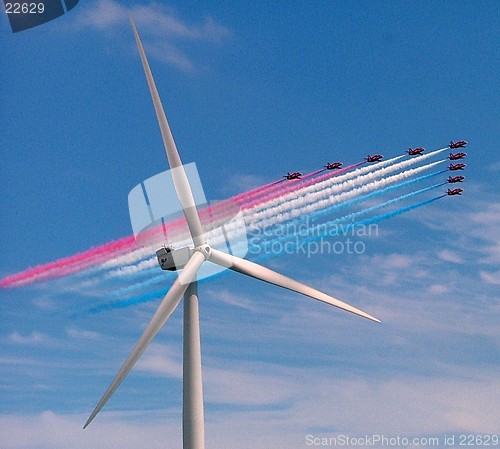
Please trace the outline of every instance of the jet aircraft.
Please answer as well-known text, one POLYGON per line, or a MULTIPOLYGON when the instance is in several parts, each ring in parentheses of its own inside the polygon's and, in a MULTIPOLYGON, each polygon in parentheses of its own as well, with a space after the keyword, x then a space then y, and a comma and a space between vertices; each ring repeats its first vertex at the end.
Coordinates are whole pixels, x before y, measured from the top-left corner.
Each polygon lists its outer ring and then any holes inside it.
POLYGON ((288 172, 286 176, 285 174, 283 177, 288 180, 301 179, 302 173, 298 172, 294 172, 292 173, 288 172))
POLYGON ((371 156, 369 154, 365 159, 366 161, 370 163, 372 162, 376 162, 380 161, 383 157, 384 156, 380 154, 376 154, 371 156))
POLYGON ((448 189, 447 194, 448 196, 461 195, 461 192, 463 192, 463 189, 459 188, 455 188, 457 189, 448 189))
POLYGON ((325 169, 330 170, 339 169, 342 167, 343 163, 341 162, 336 162, 332 163, 328 162, 324 167, 325 169))
POLYGON ((464 140, 460 140, 462 141, 453 142, 453 141, 450 142, 449 147, 450 149, 454 149, 464 147, 466 146, 468 142, 464 140))
POLYGON ((457 160, 465 158, 467 155, 467 153, 463 152, 459 152, 457 153, 450 153, 449 158, 451 160, 457 160))
POLYGON ((449 176, 448 181, 448 183, 453 183, 464 182, 462 181, 466 178, 463 176, 453 176, 455 177, 449 176))
POLYGON ((451 164, 449 165, 449 169, 450 171, 463 170, 466 166, 466 164, 462 163, 458 163, 456 164, 451 164))
POLYGON ((413 148, 409 148, 407 151, 407 154, 411 156, 422 155, 425 150, 425 149, 421 147, 419 147, 412 149, 413 148))

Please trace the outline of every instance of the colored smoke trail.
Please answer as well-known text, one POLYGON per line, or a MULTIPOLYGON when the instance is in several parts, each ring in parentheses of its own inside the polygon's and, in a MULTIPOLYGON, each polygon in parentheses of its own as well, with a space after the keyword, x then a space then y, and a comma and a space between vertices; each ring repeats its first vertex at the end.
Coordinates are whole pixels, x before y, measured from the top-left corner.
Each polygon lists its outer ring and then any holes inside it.
MULTIPOLYGON (((446 182, 444 182, 412 192, 365 209, 350 214, 343 217, 328 221, 320 225, 321 227, 334 225, 343 222, 353 220, 360 216, 373 212, 377 210, 391 205, 397 202, 405 200, 417 195, 424 193, 446 184, 446 182)), ((320 210, 312 214, 303 216, 294 220, 285 223, 278 226, 277 232, 282 233, 281 227, 285 227, 291 229, 299 229, 305 223, 309 223, 325 215, 331 214, 333 210, 338 209, 338 205, 334 205, 329 208, 320 210)), ((390 186, 386 188, 358 198, 351 200, 347 206, 351 206, 370 199, 376 196, 382 195, 389 191, 404 188, 415 183, 439 174, 441 172, 437 172, 432 174, 423 176, 414 180, 410 180, 394 186, 390 186)), ((315 228, 311 228, 313 233, 315 228)))
MULTIPOLYGON (((305 206, 300 207, 298 203, 289 203, 289 208, 276 216, 273 211, 267 218, 259 221, 253 216, 245 216, 245 221, 250 224, 247 227, 249 232, 255 233, 288 220, 295 220, 299 217, 312 214, 314 218, 331 213, 337 209, 346 207, 398 188, 402 188, 437 175, 443 172, 437 172, 427 175, 393 186, 387 190, 381 188, 417 174, 443 162, 437 161, 421 167, 415 168, 369 184, 360 188, 350 190, 340 195, 333 195, 328 191, 317 192, 316 197, 307 201, 305 206)), ((131 254, 118 257, 112 261, 113 266, 120 266, 115 271, 108 273, 108 277, 124 276, 133 275, 142 270, 156 267, 156 257, 151 257, 152 249, 148 253, 149 259, 139 261, 131 254)), ((247 229, 240 229, 241 234, 246 233, 247 229)))
MULTIPOLYGON (((335 172, 336 176, 332 177, 327 174, 322 177, 315 178, 314 181, 305 184, 301 184, 300 188, 293 186, 288 190, 282 191, 279 196, 270 195, 266 198, 262 198, 260 202, 246 203, 241 208, 254 208, 255 212, 268 207, 271 200, 279 200, 280 204, 294 199, 299 195, 303 196, 317 191, 322 190, 335 184, 345 183, 345 186, 349 186, 348 182, 354 178, 357 180, 355 184, 361 184, 365 180, 374 179, 404 168, 411 166, 428 159, 446 150, 446 148, 442 148, 417 158, 408 159, 402 162, 396 162, 406 156, 402 155, 361 168, 358 168, 352 171, 353 165, 345 168, 350 170, 344 174, 343 169, 335 172), (367 176, 361 179, 361 175, 367 176)), ((365 164, 363 163, 353 164, 359 166, 365 164)))
MULTIPOLYGON (((342 233, 347 233, 353 230, 357 227, 368 226, 397 216, 432 203, 446 196, 447 195, 442 195, 403 207, 393 211, 363 220, 352 223, 348 223, 341 229, 342 233)), ((91 308, 88 312, 93 313, 98 313, 107 310, 111 310, 119 308, 124 308, 154 300, 158 300, 164 296, 168 289, 168 285, 167 287, 140 295, 118 300, 91 308)), ((400 201, 436 188, 444 184, 436 184, 436 185, 408 194, 396 199, 391 200, 387 202, 392 204, 397 201, 400 201)), ((251 260, 260 260, 277 255, 268 253, 264 251, 259 252, 254 250, 254 254, 259 254, 257 258, 251 260)), ((306 237, 308 240, 321 238, 321 234, 306 237)), ((369 209, 373 211, 383 206, 381 204, 369 209)), ((336 223, 339 219, 331 221, 336 223)), ((359 214, 366 211, 361 211, 356 214, 359 214)), ((341 220, 347 219, 348 215, 341 220)), ((390 205, 385 203, 384 207, 390 205)), ((228 273, 226 271, 221 273, 228 273)))
POLYGON ((363 220, 358 224, 363 225, 375 224, 387 219, 395 217, 429 204, 447 196, 446 194, 439 196, 410 205, 391 212, 373 217, 369 219, 363 220))
MULTIPOLYGON (((0 288, 22 286, 38 281, 43 281, 73 274, 85 276, 90 276, 100 272, 109 272, 113 270, 124 273, 152 269, 155 264, 154 250, 150 248, 139 248, 132 236, 121 239, 57 261, 31 268, 19 273, 7 276, 0 280, 0 288)), ((304 196, 310 192, 318 192, 317 200, 327 192, 319 193, 326 186, 321 183, 336 185, 343 180, 352 180, 355 186, 369 179, 359 180, 361 176, 368 174, 373 178, 384 176, 388 173, 420 161, 447 149, 441 149, 420 157, 396 163, 402 156, 361 168, 353 169, 363 163, 354 164, 339 170, 315 177, 320 172, 313 172, 310 176, 314 178, 294 185, 285 184, 284 195, 296 196, 300 195, 304 196)), ((254 198, 248 202, 242 201, 241 209, 250 209, 250 211, 268 210, 270 201, 274 202, 284 200, 270 194, 256 202, 254 198)), ((255 192, 268 192, 276 186, 276 182, 252 190, 255 192)), ((241 201, 249 192, 237 195, 241 201)), ((309 200, 302 198, 303 207, 309 200)), ((348 184, 342 187, 347 189, 353 186, 348 184)), ((289 207, 297 203, 290 203, 289 207)))
POLYGON ((359 162, 337 170, 328 172, 320 176, 313 179, 308 179, 324 171, 322 170, 305 175, 302 179, 292 180, 284 180, 283 184, 277 186, 261 193, 257 199, 254 195, 243 195, 239 198, 240 204, 242 208, 250 208, 256 205, 273 199, 293 191, 307 187, 331 178, 336 177, 355 169, 364 164, 366 162, 359 162))
MULTIPOLYGON (((405 156, 400 156, 386 161, 380 162, 374 165, 358 169, 344 175, 321 182, 316 182, 312 185, 286 193, 278 197, 268 198, 274 202, 263 200, 259 205, 255 205, 252 209, 253 214, 249 221, 253 222, 283 211, 293 204, 299 204, 307 201, 312 202, 324 195, 326 191, 330 194, 338 193, 348 189, 352 189, 370 181, 380 178, 394 172, 411 166, 428 159, 446 150, 446 147, 432 152, 418 158, 413 158, 397 163, 392 163, 405 156)), ((243 207, 247 208, 248 204, 243 207)))
POLYGON ((68 257, 62 258, 50 263, 30 268, 19 273, 7 276, 0 280, 0 288, 25 285, 37 281, 43 281, 74 273, 78 271, 99 263, 121 253, 128 251, 136 245, 133 235, 113 242, 108 243, 68 257))
MULTIPOLYGON (((147 268, 156 265, 156 258, 151 256, 155 249, 146 247, 136 249, 130 253, 116 256, 101 265, 100 270, 106 270, 116 268, 116 272, 110 277, 126 274, 128 270, 132 272, 139 271, 135 265, 139 262, 145 264, 147 268)), ((248 204, 244 202, 247 196, 251 199, 256 194, 271 190, 275 190, 275 185, 280 181, 275 181, 259 188, 232 197, 221 203, 229 203, 236 200, 240 200, 242 210, 248 204)), ((361 162, 324 175, 321 179, 329 178, 338 174, 345 173, 365 163, 361 162)), ((182 226, 185 220, 181 217, 173 222, 168 224, 169 233, 174 232, 182 226)), ((286 186, 286 191, 290 193, 294 189, 302 188, 305 185, 298 183, 293 186, 286 186)), ((319 170, 306 175, 306 177, 311 177, 323 171, 319 170)), ((201 216, 206 215, 208 207, 199 211, 201 216)), ((400 156, 384 162, 387 164, 394 160, 401 158, 400 156)), ((312 180, 307 185, 316 182, 316 180, 312 180)), ((183 237, 188 239, 187 233, 183 237)), ((86 266, 81 269, 88 268, 86 266)))
MULTIPOLYGON (((333 204, 332 207, 319 210, 313 213, 309 217, 310 221, 316 219, 328 214, 331 214, 333 210, 353 206, 358 204, 386 194, 398 190, 408 187, 416 183, 423 181, 441 174, 446 171, 439 171, 427 175, 423 175, 419 177, 405 181, 395 185, 390 185, 386 187, 354 198, 343 202, 339 204, 333 204)), ((416 195, 446 184, 445 182, 407 194, 408 197, 416 195)), ((373 207, 383 207, 406 198, 405 195, 373 207)))
POLYGON ((358 196, 387 186, 416 175, 435 166, 444 162, 444 160, 435 162, 419 167, 407 170, 395 175, 375 181, 365 183, 374 178, 368 174, 340 184, 331 186, 327 188, 309 195, 292 199, 285 203, 276 203, 265 209, 249 216, 249 228, 251 229, 274 224, 299 216, 309 214, 319 209, 325 208, 342 202, 358 196))
POLYGON ((276 192, 271 193, 266 196, 254 201, 246 202, 240 206, 245 209, 256 208, 257 211, 260 205, 266 204, 270 201, 279 198, 285 201, 292 195, 300 193, 303 194, 322 189, 330 183, 339 183, 352 178, 357 177, 368 172, 375 171, 382 166, 388 165, 405 156, 399 156, 386 161, 383 161, 376 165, 372 165, 361 168, 358 168, 366 162, 360 162, 318 177, 312 180, 300 183, 295 183, 292 185, 288 185, 278 193, 276 192))
POLYGON ((96 314, 104 311, 117 309, 124 308, 159 299, 165 296, 170 286, 165 286, 165 288, 151 292, 145 293, 137 297, 132 297, 125 299, 114 301, 110 303, 103 304, 93 307, 88 310, 89 313, 96 314))
MULTIPOLYGON (((310 220, 314 220, 315 217, 310 217, 281 225, 287 230, 293 230, 294 232, 284 234, 283 229, 277 228, 274 233, 268 232, 263 235, 267 238, 258 243, 258 245, 263 245, 267 243, 274 242, 282 243, 287 242, 290 238, 298 235, 302 238, 311 239, 320 238, 326 234, 332 237, 331 228, 335 229, 336 225, 347 223, 353 225, 373 224, 362 221, 357 221, 359 217, 366 215, 394 204, 414 197, 433 190, 446 184, 446 182, 444 182, 414 191, 396 198, 391 199, 384 202, 338 218, 312 226, 307 226, 307 233, 304 233, 301 225, 308 224, 310 220)), ((394 212, 399 215, 398 211, 402 210, 401 214, 414 209, 413 205, 411 206, 403 207, 394 212)), ((447 195, 442 195, 436 198, 440 198, 447 195)))
MULTIPOLYGON (((309 226, 310 221, 315 217, 305 217, 309 220, 296 220, 285 224, 280 228, 276 229, 272 232, 267 231, 261 234, 265 237, 258 242, 255 236, 251 237, 252 244, 249 247, 249 256, 262 256, 260 257, 252 257, 252 260, 259 260, 266 256, 270 257, 277 254, 273 251, 268 250, 274 243, 282 246, 287 245, 291 242, 297 242, 297 236, 300 237, 300 243, 316 240, 322 238, 325 234, 331 237, 337 234, 331 230, 339 229, 339 224, 342 233, 347 232, 350 225, 362 225, 362 221, 357 220, 361 217, 399 202, 406 200, 433 190, 446 184, 446 182, 420 189, 376 205, 361 210, 330 221, 313 226, 309 226), (302 226, 307 224, 307 233, 304 233, 302 226)), ((128 295, 132 293, 156 284, 167 279, 165 275, 159 274, 156 268, 157 262, 154 260, 155 269, 141 274, 149 274, 151 278, 144 280, 140 280, 143 276, 136 272, 129 272, 126 277, 128 282, 134 282, 133 284, 118 290, 106 296, 110 299, 114 299, 118 297, 128 295)), ((426 175, 421 178, 428 178, 436 175, 442 172, 437 172, 430 175, 426 175)), ((412 179, 410 183, 415 182, 412 179)))

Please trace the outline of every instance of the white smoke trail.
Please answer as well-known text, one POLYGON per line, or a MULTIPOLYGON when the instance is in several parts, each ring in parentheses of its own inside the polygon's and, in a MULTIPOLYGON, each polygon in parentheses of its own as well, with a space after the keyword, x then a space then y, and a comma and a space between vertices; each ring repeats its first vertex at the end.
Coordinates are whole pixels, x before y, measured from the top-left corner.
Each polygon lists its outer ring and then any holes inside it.
MULTIPOLYGON (((340 203, 415 175, 444 161, 439 161, 377 181, 372 180, 423 161, 445 150, 444 148, 416 158, 409 159, 399 163, 394 163, 404 156, 400 156, 380 162, 376 165, 364 167, 348 173, 290 193, 249 209, 245 209, 243 204, 244 219, 249 230, 261 229, 332 205, 340 203), (369 183, 361 188, 356 187, 364 183, 369 183), (344 190, 349 190, 343 194, 337 195, 344 190)), ((131 276, 137 273, 154 267, 157 263, 156 257, 152 256, 157 248, 152 246, 147 246, 117 257, 106 262, 101 265, 103 271, 110 270, 106 274, 106 278, 131 276)), ((228 234, 233 238, 239 238, 246 234, 247 229, 232 226, 226 227, 228 234)), ((186 246, 191 244, 190 238, 176 244, 177 247, 186 246)), ((220 236, 213 241, 209 239, 212 244, 220 244, 220 236)))
POLYGON ((283 204, 277 204, 257 213, 248 215, 248 229, 254 229, 261 228, 282 222, 292 218, 311 213, 317 210, 347 201, 358 196, 387 186, 416 175, 446 161, 442 160, 412 169, 406 170, 396 175, 391 176, 375 181, 371 181, 371 174, 362 176, 362 180, 358 182, 359 177, 352 181, 348 181, 339 185, 335 185, 310 195, 298 197, 283 204))
MULTIPOLYGON (((412 158, 396 164, 394 163, 405 156, 400 156, 384 161, 378 162, 377 164, 359 168, 340 176, 335 176, 324 181, 299 189, 294 190, 278 197, 274 197, 269 201, 254 206, 247 209, 256 213, 261 210, 266 209, 277 203, 282 204, 295 199, 299 196, 303 196, 311 194, 315 192, 322 191, 329 187, 339 184, 343 184, 345 188, 354 187, 368 181, 381 177, 398 170, 406 168, 410 166, 426 160, 448 149, 442 148, 416 158, 412 158), (353 179, 352 183, 348 182, 353 179)), ((241 208, 246 209, 243 203, 241 208)))

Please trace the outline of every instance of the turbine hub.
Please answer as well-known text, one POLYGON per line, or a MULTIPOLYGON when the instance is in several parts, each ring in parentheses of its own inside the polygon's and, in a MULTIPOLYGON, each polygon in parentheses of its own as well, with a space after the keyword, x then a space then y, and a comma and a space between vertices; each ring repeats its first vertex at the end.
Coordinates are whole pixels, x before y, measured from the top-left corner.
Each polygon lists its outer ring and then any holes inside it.
POLYGON ((200 252, 205 258, 207 260, 211 255, 211 249, 210 245, 205 243, 205 244, 198 246, 193 249, 193 252, 196 251, 200 252))

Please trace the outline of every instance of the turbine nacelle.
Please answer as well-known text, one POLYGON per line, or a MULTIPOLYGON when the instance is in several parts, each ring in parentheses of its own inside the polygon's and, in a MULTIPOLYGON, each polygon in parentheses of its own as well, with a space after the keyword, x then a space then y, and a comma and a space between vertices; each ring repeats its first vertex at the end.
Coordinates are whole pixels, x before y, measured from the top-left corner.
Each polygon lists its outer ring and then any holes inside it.
POLYGON ((194 253, 195 252, 199 252, 207 259, 211 253, 211 249, 208 243, 194 248, 187 247, 177 248, 177 249, 170 246, 164 246, 156 251, 158 262, 162 270, 172 271, 176 271, 184 268, 194 253))

